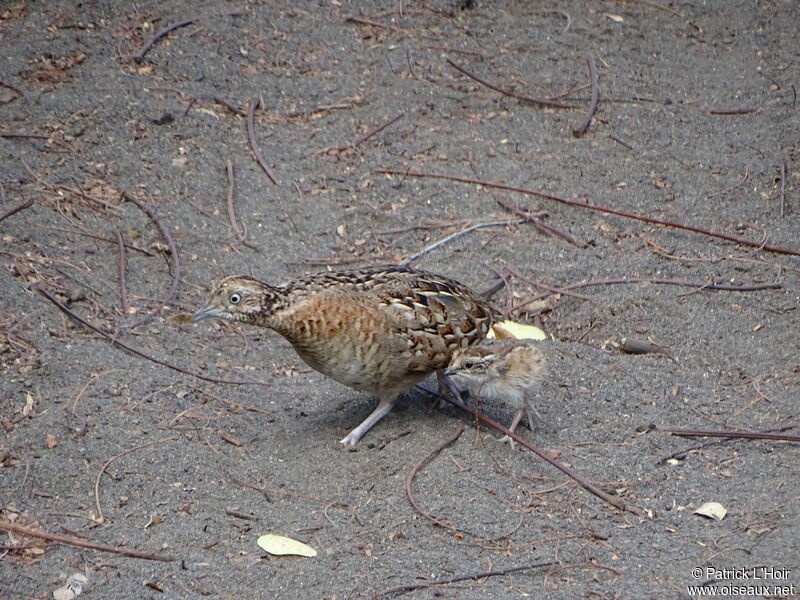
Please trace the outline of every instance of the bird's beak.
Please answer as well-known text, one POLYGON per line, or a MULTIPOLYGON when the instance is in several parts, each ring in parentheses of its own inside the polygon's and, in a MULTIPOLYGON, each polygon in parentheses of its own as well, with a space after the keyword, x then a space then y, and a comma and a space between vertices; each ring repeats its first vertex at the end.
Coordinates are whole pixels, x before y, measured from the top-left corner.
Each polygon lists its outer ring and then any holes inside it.
POLYGON ((457 371, 456 369, 445 369, 444 371, 444 375, 449 377, 454 375, 458 372, 457 371))
POLYGON ((191 318, 191 322, 197 322, 208 319, 213 318, 218 318, 222 317, 222 311, 219 307, 212 305, 208 305, 202 308, 201 308, 194 313, 191 318))

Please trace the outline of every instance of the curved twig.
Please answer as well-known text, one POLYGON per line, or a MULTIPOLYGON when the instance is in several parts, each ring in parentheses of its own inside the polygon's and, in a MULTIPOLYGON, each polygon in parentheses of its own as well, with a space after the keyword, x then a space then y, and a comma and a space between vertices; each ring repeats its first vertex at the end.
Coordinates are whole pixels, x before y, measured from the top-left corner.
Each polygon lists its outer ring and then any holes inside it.
POLYGON ((450 530, 457 530, 452 525, 435 517, 424 510, 418 503, 413 493, 413 481, 416 474, 424 465, 445 448, 456 441, 464 431, 464 427, 459 427, 451 437, 427 454, 412 468, 407 477, 405 483, 405 491, 411 505, 423 516, 435 524, 450 530))
POLYGON ((155 44, 162 38, 176 29, 184 27, 194 23, 196 19, 189 19, 168 26, 162 29, 152 36, 142 47, 142 48, 133 55, 133 59, 137 64, 143 61, 144 57, 155 44))
POLYGON ((255 135, 254 122, 254 113, 260 103, 260 98, 255 98, 249 104, 246 118, 248 138, 251 150, 256 160, 273 184, 280 187, 280 183, 273 174, 260 152, 255 135))
POLYGON ((557 108, 575 110, 575 106, 556 102, 528 97, 499 87, 471 73, 448 58, 447 63, 452 67, 471 79, 490 89, 506 96, 514 98, 525 103, 550 108, 557 108))
POLYGON ((167 245, 169 249, 171 266, 170 272, 172 277, 172 282, 165 298, 161 300, 158 306, 146 316, 133 324, 126 326, 129 330, 143 325, 155 319, 161 312, 164 306, 170 304, 176 300, 180 283, 181 267, 177 247, 168 229, 160 220, 153 209, 126 192, 122 193, 123 200, 132 202, 146 214, 156 226, 167 245))
POLYGON ((100 481, 107 468, 114 460, 132 452, 163 442, 174 440, 178 438, 174 436, 172 437, 159 439, 125 450, 113 456, 106 461, 100 470, 97 476, 94 489, 96 506, 98 515, 96 520, 100 523, 104 523, 104 517, 100 502, 100 481))
POLYGON ((245 235, 239 227, 236 218, 234 204, 234 168, 231 159, 226 159, 226 170, 228 182, 227 195, 227 199, 226 203, 227 207, 227 211, 231 228, 236 238, 241 242, 245 242, 245 235))
POLYGON ((590 55, 587 59, 590 74, 591 86, 591 96, 586 117, 581 122, 573 131, 573 136, 577 138, 582 137, 586 132, 596 111, 599 97, 599 83, 597 70, 594 57, 590 55))

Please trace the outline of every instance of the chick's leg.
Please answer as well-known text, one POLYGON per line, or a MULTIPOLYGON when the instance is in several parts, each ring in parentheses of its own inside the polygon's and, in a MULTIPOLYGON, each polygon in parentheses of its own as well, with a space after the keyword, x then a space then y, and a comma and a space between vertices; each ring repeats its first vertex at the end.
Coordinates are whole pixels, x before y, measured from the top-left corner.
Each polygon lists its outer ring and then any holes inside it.
MULTIPOLYGON (((508 428, 512 433, 515 432, 516 428, 519 424, 526 410, 520 407, 514 414, 512 421, 508 428)), ((511 446, 512 450, 514 447, 514 440, 509 435, 505 435, 500 438, 495 438, 498 442, 507 443, 511 446)), ((530 425, 530 418, 529 423, 530 425)))

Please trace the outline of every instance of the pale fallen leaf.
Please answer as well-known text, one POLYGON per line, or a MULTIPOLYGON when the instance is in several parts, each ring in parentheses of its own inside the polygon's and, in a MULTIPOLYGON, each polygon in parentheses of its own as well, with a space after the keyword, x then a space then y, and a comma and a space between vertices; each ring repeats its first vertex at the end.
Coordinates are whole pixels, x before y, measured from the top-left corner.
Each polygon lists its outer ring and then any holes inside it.
POLYGON ((156 514, 152 514, 149 521, 144 527, 144 529, 157 525, 163 522, 163 518, 156 514))
POLYGON ((317 551, 311 547, 294 539, 282 536, 271 534, 267 534, 259 537, 257 543, 262 549, 271 554, 276 555, 295 555, 309 557, 313 557, 317 555, 317 551))
POLYGON ((58 445, 58 440, 56 436, 52 434, 47 434, 46 439, 46 446, 48 449, 52 449, 58 445))
POLYGON ((88 583, 88 579, 83 575, 79 573, 75 573, 68 578, 65 585, 53 591, 53 596, 54 600, 71 600, 82 593, 84 588, 88 583))
POLYGON ((537 327, 508 320, 493 325, 487 337, 490 339, 522 339, 545 340, 547 339, 544 331, 537 327))
POLYGON ((606 13, 605 16, 613 21, 620 23, 626 22, 625 21, 623 17, 619 15, 606 13))
POLYGON ((209 115, 215 118, 219 121, 220 120, 218 115, 213 111, 209 109, 205 108, 199 108, 194 110, 197 112, 204 113, 209 115))
POLYGON ((706 502, 695 510, 694 513, 705 517, 717 520, 721 520, 727 515, 727 511, 721 503, 715 502, 706 502))
POLYGON ((30 392, 26 392, 26 401, 24 406, 22 410, 22 415, 26 417, 31 417, 34 412, 34 401, 33 397, 30 392))

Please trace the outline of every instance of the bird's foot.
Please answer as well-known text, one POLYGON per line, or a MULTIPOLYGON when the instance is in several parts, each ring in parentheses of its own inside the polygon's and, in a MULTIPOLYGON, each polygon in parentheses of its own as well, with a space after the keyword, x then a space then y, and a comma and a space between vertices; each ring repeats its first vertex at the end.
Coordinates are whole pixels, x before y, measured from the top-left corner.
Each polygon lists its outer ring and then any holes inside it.
POLYGON ((493 440, 499 443, 507 443, 512 450, 516 449, 516 442, 512 437, 508 435, 503 436, 498 438, 492 436, 493 440))

